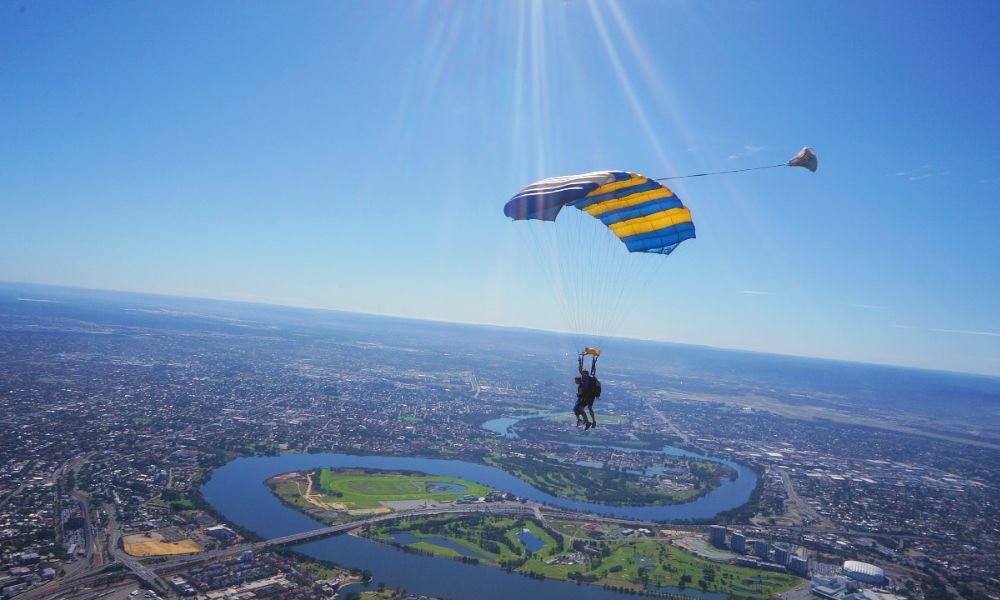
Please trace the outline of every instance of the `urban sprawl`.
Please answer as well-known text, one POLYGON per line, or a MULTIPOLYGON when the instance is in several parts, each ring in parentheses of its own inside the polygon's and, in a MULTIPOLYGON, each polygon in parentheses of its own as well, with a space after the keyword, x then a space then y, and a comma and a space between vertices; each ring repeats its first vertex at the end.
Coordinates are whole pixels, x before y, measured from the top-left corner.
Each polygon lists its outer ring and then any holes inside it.
MULTIPOLYGON (((601 373, 606 395, 597 405, 598 424, 586 449, 560 443, 565 435, 579 435, 570 419, 526 418, 508 432, 485 430, 482 423, 514 414, 569 413, 573 402, 572 363, 560 379, 556 359, 539 361, 515 349, 475 348, 459 333, 437 344, 393 337, 391 322, 380 332, 349 331, 298 337, 256 326, 245 329, 172 327, 168 314, 152 325, 10 315, 0 319, 0 598, 97 598, 91 590, 120 589, 144 598, 337 598, 345 585, 365 581, 371 574, 309 559, 277 545, 250 548, 258 539, 214 510, 198 492, 213 470, 240 456, 330 452, 449 458, 482 463, 489 454, 543 459, 552 463, 636 474, 638 485, 675 491, 696 490, 702 485, 683 464, 641 450, 671 445, 748 466, 759 474, 759 487, 748 505, 705 522, 675 524, 704 538, 704 545, 687 549, 717 561, 800 575, 800 593, 838 600, 1000 598, 1000 453, 993 446, 857 424, 783 416, 740 398, 780 395, 773 390, 734 390, 733 383, 621 370, 601 373), (638 450, 629 453, 606 447, 624 441, 638 450)), ((625 534, 643 537, 671 525, 636 523, 625 534)))

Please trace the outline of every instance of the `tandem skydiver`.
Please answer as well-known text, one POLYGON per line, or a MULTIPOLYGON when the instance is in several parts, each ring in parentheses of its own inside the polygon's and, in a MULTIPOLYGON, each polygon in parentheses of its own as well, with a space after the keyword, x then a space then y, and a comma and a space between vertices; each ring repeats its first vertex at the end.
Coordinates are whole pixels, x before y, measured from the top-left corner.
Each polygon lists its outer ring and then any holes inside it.
POLYGON ((601 385, 596 376, 596 363, 601 351, 593 348, 586 348, 578 355, 578 375, 574 378, 577 385, 577 400, 573 411, 577 418, 577 427, 583 422, 586 430, 597 426, 593 408, 594 400, 601 396, 601 385), (587 355, 593 356, 589 371, 584 366, 584 358, 587 355), (590 418, 588 419, 585 409, 589 410, 590 418))

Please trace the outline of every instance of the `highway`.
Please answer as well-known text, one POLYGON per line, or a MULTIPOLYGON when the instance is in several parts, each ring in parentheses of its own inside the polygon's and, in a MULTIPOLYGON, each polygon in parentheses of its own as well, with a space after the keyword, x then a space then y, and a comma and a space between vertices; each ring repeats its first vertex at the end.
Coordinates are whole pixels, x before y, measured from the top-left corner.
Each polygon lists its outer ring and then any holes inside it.
POLYGON ((115 561, 121 564, 149 587, 159 592, 169 592, 169 586, 159 578, 154 570, 145 565, 137 558, 130 555, 123 550, 120 543, 121 533, 117 520, 115 509, 112 505, 105 505, 105 509, 108 515, 109 522, 108 526, 109 536, 108 548, 115 561))
POLYGON ((801 498, 797 493, 790 479, 787 469, 783 468, 778 469, 788 500, 798 511, 802 515, 813 520, 813 522, 825 525, 830 525, 815 509, 801 498))

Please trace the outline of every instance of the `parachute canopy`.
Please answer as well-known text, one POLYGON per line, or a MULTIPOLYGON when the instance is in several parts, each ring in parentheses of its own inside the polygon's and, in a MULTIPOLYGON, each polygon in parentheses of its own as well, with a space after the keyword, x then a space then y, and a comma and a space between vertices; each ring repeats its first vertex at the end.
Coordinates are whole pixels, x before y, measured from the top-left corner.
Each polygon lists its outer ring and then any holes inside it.
POLYGON ((635 173, 620 171, 599 171, 578 175, 549 178, 534 183, 524 188, 505 205, 503 213, 512 219, 554 221, 563 207, 572 206, 598 219, 625 244, 629 252, 642 252, 670 254, 682 241, 696 237, 690 211, 670 189, 656 181, 635 173))
POLYGON ((786 163, 787 166, 794 167, 804 167, 812 172, 816 172, 818 165, 818 159, 812 148, 808 147, 804 147, 792 158, 786 163))

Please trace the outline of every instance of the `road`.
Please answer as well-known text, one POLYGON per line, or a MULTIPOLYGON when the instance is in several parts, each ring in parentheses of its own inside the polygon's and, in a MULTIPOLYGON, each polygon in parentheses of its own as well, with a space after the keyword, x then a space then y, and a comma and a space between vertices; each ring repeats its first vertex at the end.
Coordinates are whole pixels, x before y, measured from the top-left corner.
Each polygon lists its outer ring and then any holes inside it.
POLYGON ((115 561, 121 564, 152 589, 167 593, 170 589, 168 585, 158 577, 155 571, 142 563, 139 559, 130 555, 123 550, 120 542, 122 534, 118 525, 116 512, 114 507, 110 505, 105 505, 105 510, 108 516, 108 548, 115 561))
POLYGON ((79 588, 96 584, 101 579, 109 574, 108 567, 97 571, 88 571, 70 576, 66 576, 14 596, 18 600, 46 600, 68 594, 79 588))
POLYGON ((693 448, 703 453, 705 452, 701 447, 691 441, 690 436, 682 431, 658 408, 650 404, 649 407, 652 412, 657 416, 664 425, 668 428, 682 441, 685 446, 693 448))
POLYGON ((1 508, 12 499, 20 495, 26 486, 27 485, 23 484, 19 486, 19 487, 2 499, 0 499, 0 508, 1 508))
POLYGON ((788 473, 785 468, 777 468, 779 473, 787 496, 790 503, 794 505, 800 514, 812 519, 817 523, 825 523, 823 517, 810 505, 801 498, 795 490, 788 473))

